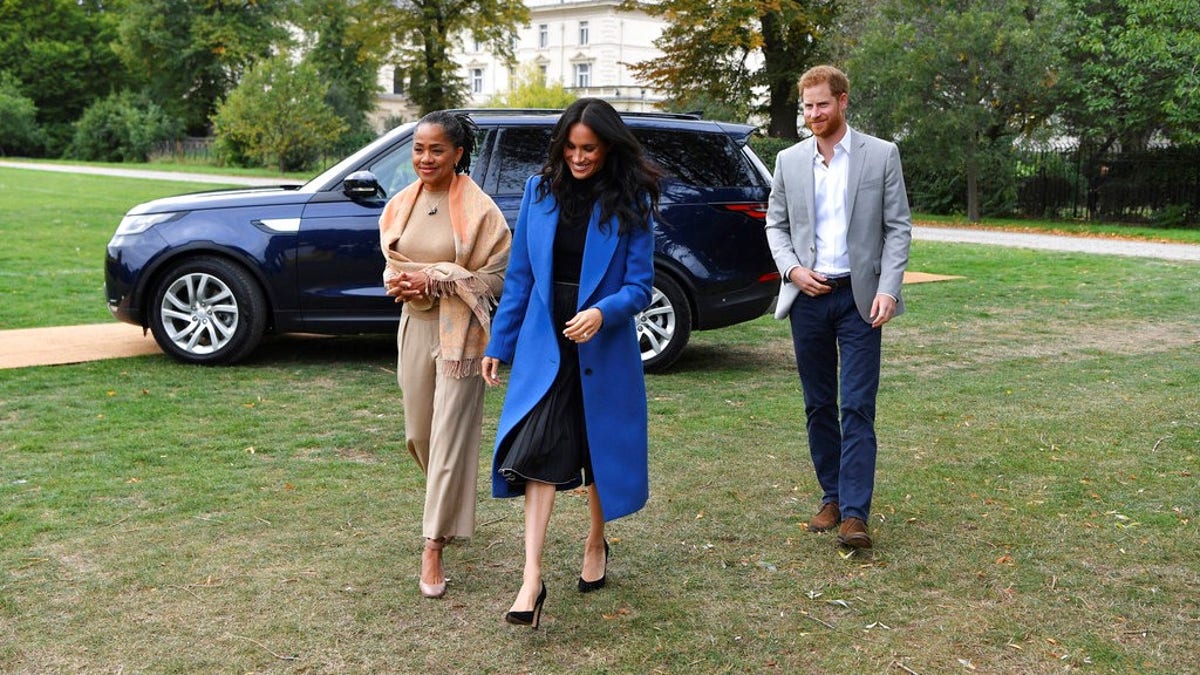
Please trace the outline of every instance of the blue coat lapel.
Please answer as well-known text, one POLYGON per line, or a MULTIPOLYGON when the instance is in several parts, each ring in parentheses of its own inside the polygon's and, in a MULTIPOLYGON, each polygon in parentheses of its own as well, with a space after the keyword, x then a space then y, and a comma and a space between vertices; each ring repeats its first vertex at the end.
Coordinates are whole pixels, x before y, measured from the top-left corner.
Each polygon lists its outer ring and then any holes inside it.
POLYGON ((535 291, 542 302, 547 306, 553 307, 553 276, 552 272, 553 258, 553 244, 557 226, 559 208, 556 199, 549 197, 532 203, 535 210, 528 221, 531 225, 536 223, 538 227, 530 232, 530 265, 534 273, 535 291))
POLYGON ((588 225, 587 243, 585 247, 580 280, 579 307, 584 306, 601 284, 608 269, 615 252, 618 240, 618 221, 611 217, 606 228, 599 227, 600 207, 597 203, 593 209, 588 225))

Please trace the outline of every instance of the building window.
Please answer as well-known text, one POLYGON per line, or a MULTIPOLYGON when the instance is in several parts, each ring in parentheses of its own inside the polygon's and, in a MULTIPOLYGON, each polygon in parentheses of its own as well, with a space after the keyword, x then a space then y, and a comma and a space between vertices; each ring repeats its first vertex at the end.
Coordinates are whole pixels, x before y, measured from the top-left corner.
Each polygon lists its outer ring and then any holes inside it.
POLYGON ((540 78, 539 83, 545 86, 547 78, 547 65, 540 65, 538 68, 540 78))
POLYGON ((477 39, 473 40, 473 50, 477 53, 483 51, 483 46, 481 42, 477 39))
POLYGON ((548 24, 538 24, 538 48, 548 48, 548 24))
POLYGON ((472 68, 470 72, 471 90, 473 94, 479 94, 483 93, 483 68, 472 68))
POLYGON ((574 65, 574 79, 576 88, 586 88, 590 86, 591 64, 587 63, 580 63, 574 65))
POLYGON ((405 90, 405 73, 401 68, 397 67, 393 69, 392 86, 392 94, 403 94, 405 90))
POLYGON ((585 45, 589 44, 589 28, 588 21, 579 21, 579 45, 585 45))

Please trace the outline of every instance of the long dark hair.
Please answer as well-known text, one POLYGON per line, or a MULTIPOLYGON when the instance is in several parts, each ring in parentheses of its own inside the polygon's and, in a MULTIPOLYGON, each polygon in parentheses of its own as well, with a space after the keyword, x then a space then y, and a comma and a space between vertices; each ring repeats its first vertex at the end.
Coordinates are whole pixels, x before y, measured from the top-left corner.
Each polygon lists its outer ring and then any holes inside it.
POLYGON ((440 126, 448 137, 454 148, 463 148, 464 152, 455 167, 456 173, 461 174, 468 173, 478 131, 478 127, 472 119, 466 113, 454 113, 443 110, 437 110, 427 114, 419 120, 418 125, 429 124, 440 126))
POLYGON ((589 211, 594 203, 599 202, 601 223, 605 223, 614 215, 618 221, 618 233, 623 234, 635 228, 649 229, 651 217, 657 213, 660 195, 658 180, 664 172, 646 157, 641 146, 614 108, 608 102, 594 98, 583 98, 574 102, 565 110, 553 129, 549 155, 541 171, 542 180, 538 193, 539 200, 552 194, 565 214, 578 215, 589 211), (587 181, 587 188, 573 178, 563 156, 571 128, 578 123, 583 123, 605 144, 607 151, 602 165, 595 176, 587 181))

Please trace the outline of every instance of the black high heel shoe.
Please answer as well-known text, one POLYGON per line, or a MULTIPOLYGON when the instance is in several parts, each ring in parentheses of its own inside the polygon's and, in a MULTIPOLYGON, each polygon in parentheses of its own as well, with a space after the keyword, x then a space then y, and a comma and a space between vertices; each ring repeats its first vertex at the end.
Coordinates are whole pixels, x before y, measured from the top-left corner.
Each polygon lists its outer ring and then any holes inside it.
POLYGON ((609 556, 609 545, 606 539, 604 543, 605 556, 604 573, 599 579, 592 581, 585 580, 581 575, 578 581, 578 591, 581 593, 586 593, 601 589, 606 585, 606 576, 607 564, 609 556))
POLYGON ((547 590, 544 582, 542 582, 541 589, 532 610, 526 611, 508 611, 505 616, 505 622, 516 625, 527 625, 536 630, 539 625, 541 612, 547 596, 547 590))

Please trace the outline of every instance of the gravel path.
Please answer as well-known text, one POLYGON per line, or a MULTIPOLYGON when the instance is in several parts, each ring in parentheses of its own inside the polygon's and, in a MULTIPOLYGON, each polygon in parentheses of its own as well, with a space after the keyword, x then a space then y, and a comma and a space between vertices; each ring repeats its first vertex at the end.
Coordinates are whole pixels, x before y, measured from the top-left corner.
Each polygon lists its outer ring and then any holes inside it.
POLYGON ((0 167, 64 173, 78 173, 138 178, 156 180, 164 180, 231 185, 260 186, 275 186, 283 184, 297 184, 301 181, 279 178, 268 178, 245 176, 236 176, 123 168, 30 162, 17 162, 0 160, 0 167))
POLYGON ((935 226, 913 226, 913 237, 917 240, 956 242, 1070 252, 1092 253, 1188 261, 1200 261, 1200 245, 1170 243, 1088 236, 1072 236, 985 229, 970 229, 935 226))

